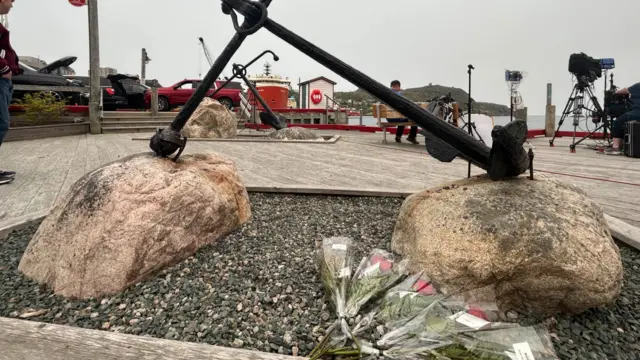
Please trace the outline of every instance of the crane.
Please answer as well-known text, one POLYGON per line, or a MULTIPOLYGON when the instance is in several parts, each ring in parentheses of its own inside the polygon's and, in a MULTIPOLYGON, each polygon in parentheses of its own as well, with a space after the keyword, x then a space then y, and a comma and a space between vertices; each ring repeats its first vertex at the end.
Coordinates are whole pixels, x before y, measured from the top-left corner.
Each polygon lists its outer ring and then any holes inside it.
MULTIPOLYGON (((210 67, 212 67, 214 63, 214 61, 209 49, 204 40, 203 37, 199 37, 198 39, 199 39, 204 54, 208 62, 210 67)), ((226 80, 226 77, 223 71, 222 75, 223 75, 226 80)))

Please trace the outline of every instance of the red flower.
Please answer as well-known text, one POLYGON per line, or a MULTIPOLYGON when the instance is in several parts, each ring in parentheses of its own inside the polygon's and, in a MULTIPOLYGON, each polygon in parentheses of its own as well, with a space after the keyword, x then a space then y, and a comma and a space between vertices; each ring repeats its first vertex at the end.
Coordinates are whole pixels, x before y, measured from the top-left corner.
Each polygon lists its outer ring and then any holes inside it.
POLYGON ((471 306, 470 305, 466 313, 468 313, 479 318, 489 321, 489 320, 485 312, 481 309, 477 307, 471 306))
POLYGON ((371 264, 374 265, 378 263, 380 264, 379 266, 381 271, 386 271, 391 269, 392 265, 393 264, 389 261, 383 256, 379 255, 375 255, 371 257, 371 264))
POLYGON ((413 287, 412 287, 414 291, 416 291, 422 295, 436 295, 437 293, 435 289, 431 283, 427 281, 420 279, 414 283, 413 287))

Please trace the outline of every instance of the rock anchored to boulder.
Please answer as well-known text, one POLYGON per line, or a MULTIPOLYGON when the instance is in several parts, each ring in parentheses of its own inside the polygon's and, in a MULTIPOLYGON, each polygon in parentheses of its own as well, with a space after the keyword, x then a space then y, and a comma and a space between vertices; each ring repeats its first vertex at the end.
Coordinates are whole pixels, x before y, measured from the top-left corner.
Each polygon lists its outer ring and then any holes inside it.
POLYGON ((270 133, 268 137, 272 139, 285 140, 308 140, 325 141, 322 137, 318 135, 314 132, 306 128, 298 127, 287 127, 270 133))
POLYGON ((538 175, 536 181, 522 177, 509 181, 495 182, 484 176, 454 182, 410 196, 404 202, 397 221, 392 241, 392 249, 409 258, 411 271, 422 270, 449 292, 492 286, 499 308, 504 312, 511 310, 524 314, 538 316, 550 316, 558 313, 577 314, 591 308, 612 304, 620 293, 623 277, 623 270, 619 250, 612 238, 600 207, 586 196, 582 190, 549 177, 538 175))
POLYGON ((237 137, 237 118, 228 108, 212 98, 205 97, 191 116, 182 130, 182 135, 188 138, 213 138, 228 139, 237 137))
POLYGON ((22 257, 19 268, 26 276, 48 286, 57 294, 74 298, 96 297, 119 292, 190 256, 203 246, 210 244, 239 228, 251 218, 251 212, 247 191, 233 163, 229 160, 214 154, 200 155, 184 155, 178 163, 149 153, 130 156, 108 164, 87 174, 74 184, 67 195, 59 201, 41 224, 22 257))

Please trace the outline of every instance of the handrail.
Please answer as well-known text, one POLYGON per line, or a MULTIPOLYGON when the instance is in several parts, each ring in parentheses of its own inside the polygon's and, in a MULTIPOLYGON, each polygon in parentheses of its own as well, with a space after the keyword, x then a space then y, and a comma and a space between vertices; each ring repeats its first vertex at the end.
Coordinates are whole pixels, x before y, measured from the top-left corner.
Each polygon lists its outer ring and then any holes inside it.
POLYGON ((245 94, 240 93, 239 95, 241 100, 240 103, 240 117, 242 120, 242 115, 246 115, 249 120, 251 117, 251 105, 247 98, 243 95, 245 94))
POLYGON ((342 106, 336 101, 331 97, 325 94, 324 95, 327 100, 331 100, 332 104, 330 108, 329 106, 329 102, 325 100, 325 113, 327 117, 327 123, 330 123, 329 118, 329 110, 333 111, 335 114, 334 123, 338 118, 338 114, 342 106), (337 105, 337 109, 333 108, 337 105))

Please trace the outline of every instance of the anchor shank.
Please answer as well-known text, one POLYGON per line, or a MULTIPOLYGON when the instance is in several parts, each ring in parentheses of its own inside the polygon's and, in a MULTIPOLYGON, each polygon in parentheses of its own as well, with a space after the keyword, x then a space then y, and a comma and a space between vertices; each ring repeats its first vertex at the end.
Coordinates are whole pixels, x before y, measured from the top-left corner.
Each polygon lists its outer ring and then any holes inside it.
MULTIPOLYGON (((457 149, 463 157, 484 170, 489 169, 489 159, 490 149, 484 144, 466 133, 462 130, 448 124, 434 115, 423 109, 408 99, 394 93, 390 89, 299 36, 284 27, 268 17, 264 24, 264 28, 318 62, 355 85, 365 90, 393 108, 425 130, 457 149)), ((260 16, 260 11, 249 2, 242 0, 222 0, 228 5, 244 16, 251 18, 260 16)))

